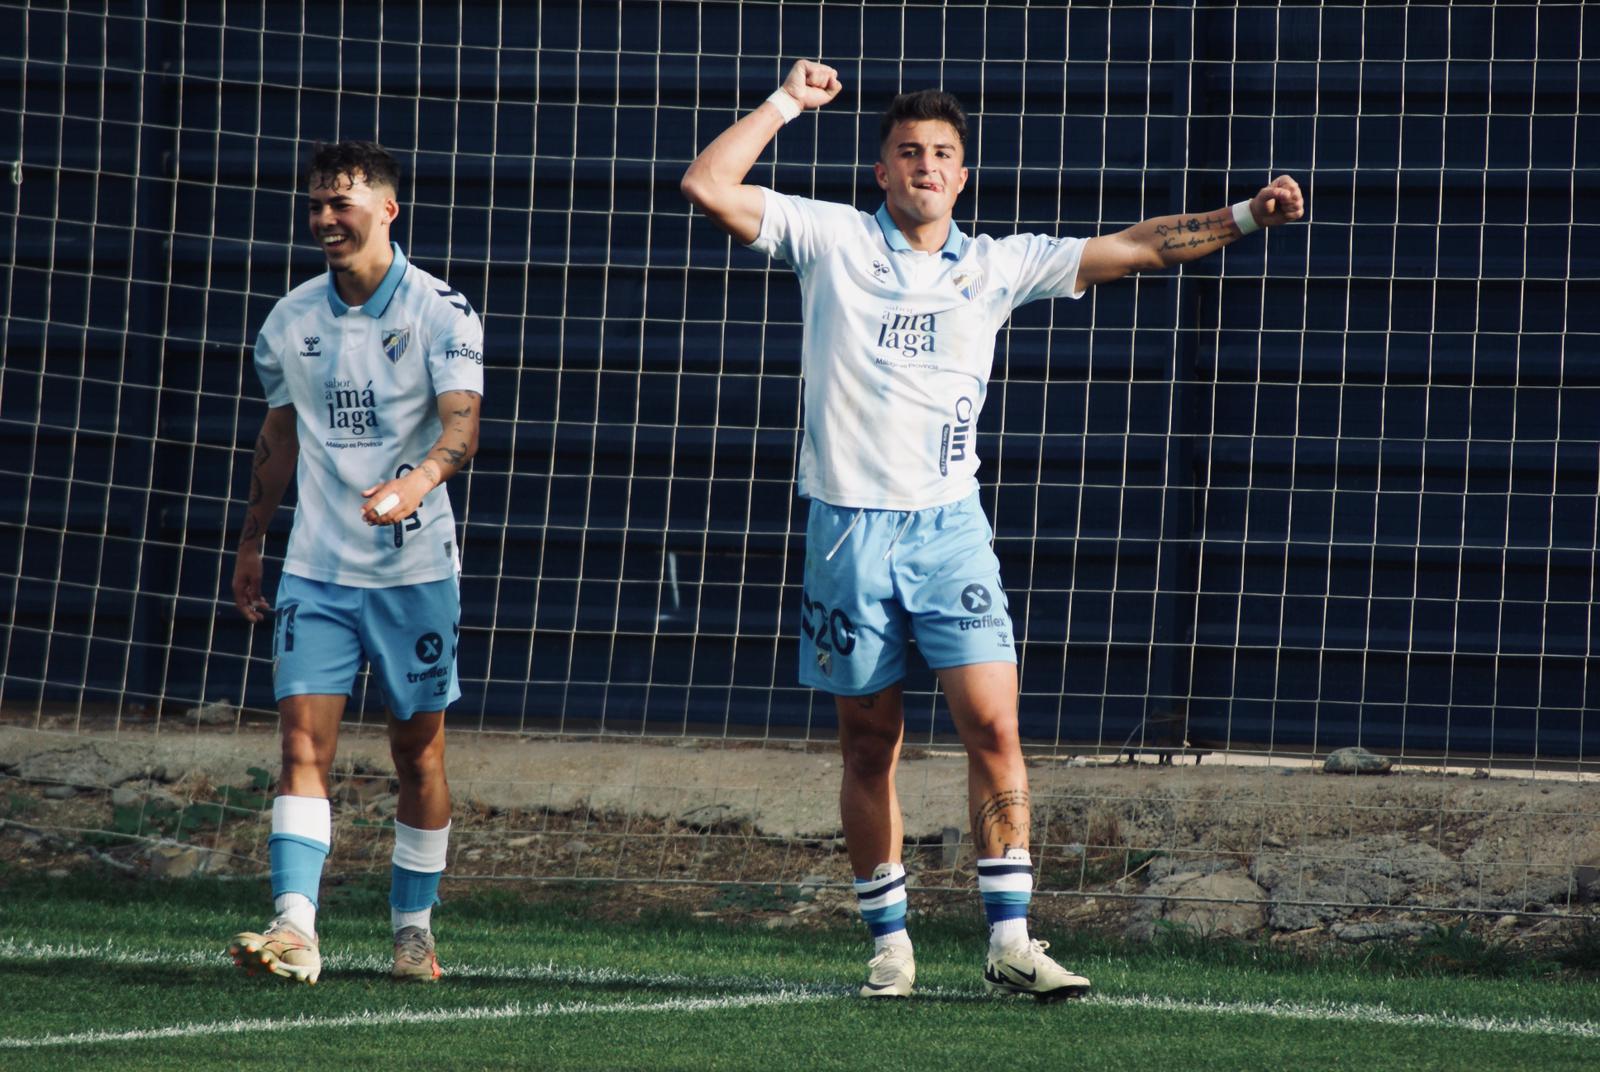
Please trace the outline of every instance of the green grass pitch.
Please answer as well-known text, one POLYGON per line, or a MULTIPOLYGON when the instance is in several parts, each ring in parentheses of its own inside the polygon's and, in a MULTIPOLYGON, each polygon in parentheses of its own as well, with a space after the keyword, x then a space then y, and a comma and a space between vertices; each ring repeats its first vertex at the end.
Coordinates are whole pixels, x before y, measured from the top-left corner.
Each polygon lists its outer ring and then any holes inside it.
POLYGON ((1490 979, 1391 968, 1400 961, 1339 956, 1310 962, 1275 956, 1265 947, 1233 947, 1227 956, 1208 954, 1202 942, 1130 948, 1051 934, 1061 961, 1091 976, 1097 989, 1085 1000, 1049 1006, 983 994, 979 919, 913 921, 918 951, 918 996, 907 1002, 871 1003, 852 997, 870 950, 858 928, 768 930, 755 923, 661 915, 619 923, 587 918, 585 900, 627 897, 622 887, 563 890, 531 903, 505 888, 453 893, 435 918, 447 977, 438 985, 396 985, 389 980, 385 891, 364 885, 334 887, 324 899, 322 982, 312 987, 242 976, 221 952, 233 931, 265 921, 261 882, 138 882, 101 874, 59 880, 14 871, 0 878, 0 1069, 420 1068, 425 1069, 726 1069, 807 1072, 822 1069, 1447 1069, 1600 1068, 1600 981, 1566 973, 1511 971, 1490 979))

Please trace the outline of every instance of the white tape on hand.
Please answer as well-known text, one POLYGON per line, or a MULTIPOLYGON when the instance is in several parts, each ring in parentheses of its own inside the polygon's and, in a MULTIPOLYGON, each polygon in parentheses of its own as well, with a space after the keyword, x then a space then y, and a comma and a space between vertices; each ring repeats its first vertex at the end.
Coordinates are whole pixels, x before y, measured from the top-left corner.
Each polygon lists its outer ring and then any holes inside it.
POLYGON ((392 492, 387 495, 374 506, 374 515, 380 517, 387 513, 399 504, 400 498, 397 493, 392 492))

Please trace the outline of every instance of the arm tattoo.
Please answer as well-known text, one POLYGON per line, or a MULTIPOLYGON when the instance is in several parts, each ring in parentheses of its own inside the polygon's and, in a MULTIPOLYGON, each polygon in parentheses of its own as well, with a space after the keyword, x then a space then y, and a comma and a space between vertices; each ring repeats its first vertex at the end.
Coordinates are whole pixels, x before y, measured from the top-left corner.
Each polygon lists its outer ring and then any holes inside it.
POLYGON ((264 491, 260 478, 260 473, 272 453, 268 442, 264 435, 258 435, 252 467, 248 504, 251 508, 259 503, 264 495, 264 491))
POLYGON ((1220 218, 1191 216, 1186 218, 1181 218, 1174 224, 1156 224, 1155 231, 1163 240, 1159 248, 1163 251, 1181 249, 1197 249, 1223 243, 1223 235, 1215 232, 1225 221, 1220 218))
POLYGON ((466 455, 464 443, 458 447, 443 445, 437 446, 436 451, 442 454, 447 462, 453 466, 458 467, 463 464, 466 455))
POLYGON ((1031 816, 1029 791, 1024 788, 998 791, 982 802, 974 813, 972 826, 975 842, 980 852, 993 842, 998 842, 1001 854, 1012 848, 1027 848, 1031 816))
POLYGON ((264 488, 261 478, 261 473, 272 453, 270 444, 266 437, 258 434, 252 467, 247 505, 247 515, 239 541, 241 546, 260 537, 263 531, 261 524, 255 514, 255 509, 264 499, 264 488))

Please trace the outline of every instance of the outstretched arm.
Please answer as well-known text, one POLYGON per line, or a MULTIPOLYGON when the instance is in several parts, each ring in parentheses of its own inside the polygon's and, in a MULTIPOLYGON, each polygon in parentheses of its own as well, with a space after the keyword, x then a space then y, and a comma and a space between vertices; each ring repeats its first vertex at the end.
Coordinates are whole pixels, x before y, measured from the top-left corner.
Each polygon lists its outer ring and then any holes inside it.
MULTIPOLYGON (((1165 268, 1204 257, 1236 241, 1255 228, 1241 230, 1231 206, 1206 214, 1180 214, 1153 218, 1116 233, 1091 239, 1084 247, 1077 278, 1077 288, 1080 293, 1089 286, 1118 279, 1130 273, 1165 268)), ((1246 205, 1256 227, 1267 227, 1298 220, 1304 216, 1304 198, 1296 180, 1284 174, 1259 191, 1246 205)))
POLYGON ((745 245, 759 236, 764 206, 759 188, 742 182, 752 166, 779 129, 799 111, 820 108, 835 98, 842 88, 835 69, 814 61, 800 60, 795 63, 778 92, 787 95, 793 107, 787 114, 781 103, 770 99, 726 130, 701 152, 683 176, 679 188, 689 201, 703 210, 715 223, 745 245))

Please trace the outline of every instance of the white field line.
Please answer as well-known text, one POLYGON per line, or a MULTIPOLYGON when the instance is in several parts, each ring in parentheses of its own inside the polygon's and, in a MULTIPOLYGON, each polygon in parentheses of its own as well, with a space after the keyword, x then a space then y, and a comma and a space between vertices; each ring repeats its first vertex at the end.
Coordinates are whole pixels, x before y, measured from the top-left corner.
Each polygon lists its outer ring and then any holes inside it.
POLYGON ((1378 1026, 1396 1026, 1462 1030, 1487 1033, 1537 1035, 1600 1040, 1600 1022, 1559 1020, 1546 1017, 1520 1018, 1400 1012, 1383 1005, 1330 1003, 1302 1004, 1283 1002, 1216 1002, 1143 995, 1097 995, 1084 998, 1084 1004, 1124 1009, 1215 1015, 1249 1016, 1302 1021, 1344 1022, 1378 1026))
MULTIPOLYGON (((520 966, 452 964, 446 977, 594 984, 627 984, 640 988, 683 986, 760 991, 740 998, 687 998, 648 1004, 589 1005, 585 1003, 525 1005, 516 1003, 491 1009, 437 1010, 433 1013, 372 1013, 334 1020, 232 1021, 216 1024, 184 1025, 200 1034, 265 1030, 289 1024, 308 1027, 371 1023, 423 1022, 427 1017, 497 1019, 588 1012, 677 1010, 682 1011, 812 1001, 847 995, 848 988, 787 983, 776 979, 694 976, 677 973, 638 973, 606 968, 557 967, 552 964, 520 966)), ((1339 1022, 1600 1040, 1600 1022, 1536 1017, 1525 1018, 1401 1012, 1380 1004, 1204 1001, 1157 996, 1095 994, 1078 1003, 1094 1007, 1187 1014, 1248 1016, 1304 1021, 1339 1022)), ((92 960, 106 964, 157 965, 172 967, 217 968, 229 964, 224 954, 197 951, 159 952, 118 949, 110 945, 92 946, 0 940, 0 961, 92 960)), ((0 1038, 0 1049, 123 1039, 175 1037, 156 1033, 169 1028, 91 1037, 94 1033, 37 1038, 0 1038)), ((389 959, 366 955, 332 954, 324 963, 330 969, 388 973, 389 959)), ((972 1001, 977 991, 944 987, 922 987, 916 993, 922 998, 972 1001)))
POLYGON ((94 1031, 29 1038, 0 1038, 0 1050, 146 1041, 284 1030, 401 1025, 532 1018, 577 1014, 682 1013, 783 1004, 795 1004, 820 1000, 818 993, 778 992, 765 994, 703 998, 680 998, 647 1003, 601 1003, 585 1002, 525 1004, 513 1002, 497 1006, 423 1010, 372 1010, 332 1017, 305 1016, 270 1019, 241 1019, 180 1024, 167 1027, 116 1032, 94 1031))
MULTIPOLYGON (((672 973, 639 973, 610 968, 558 967, 552 963, 522 965, 474 965, 445 962, 445 977, 588 984, 629 984, 641 988, 681 987, 758 989, 772 991, 797 989, 782 980, 761 980, 739 977, 720 978, 672 973)), ((88 960, 105 964, 158 966, 195 969, 231 967, 231 962, 220 948, 213 952, 192 949, 180 951, 127 950, 110 945, 59 944, 0 939, 0 961, 88 960)), ((330 953, 323 958, 324 971, 335 974, 341 971, 388 974, 392 965, 390 958, 368 954, 330 953)))

